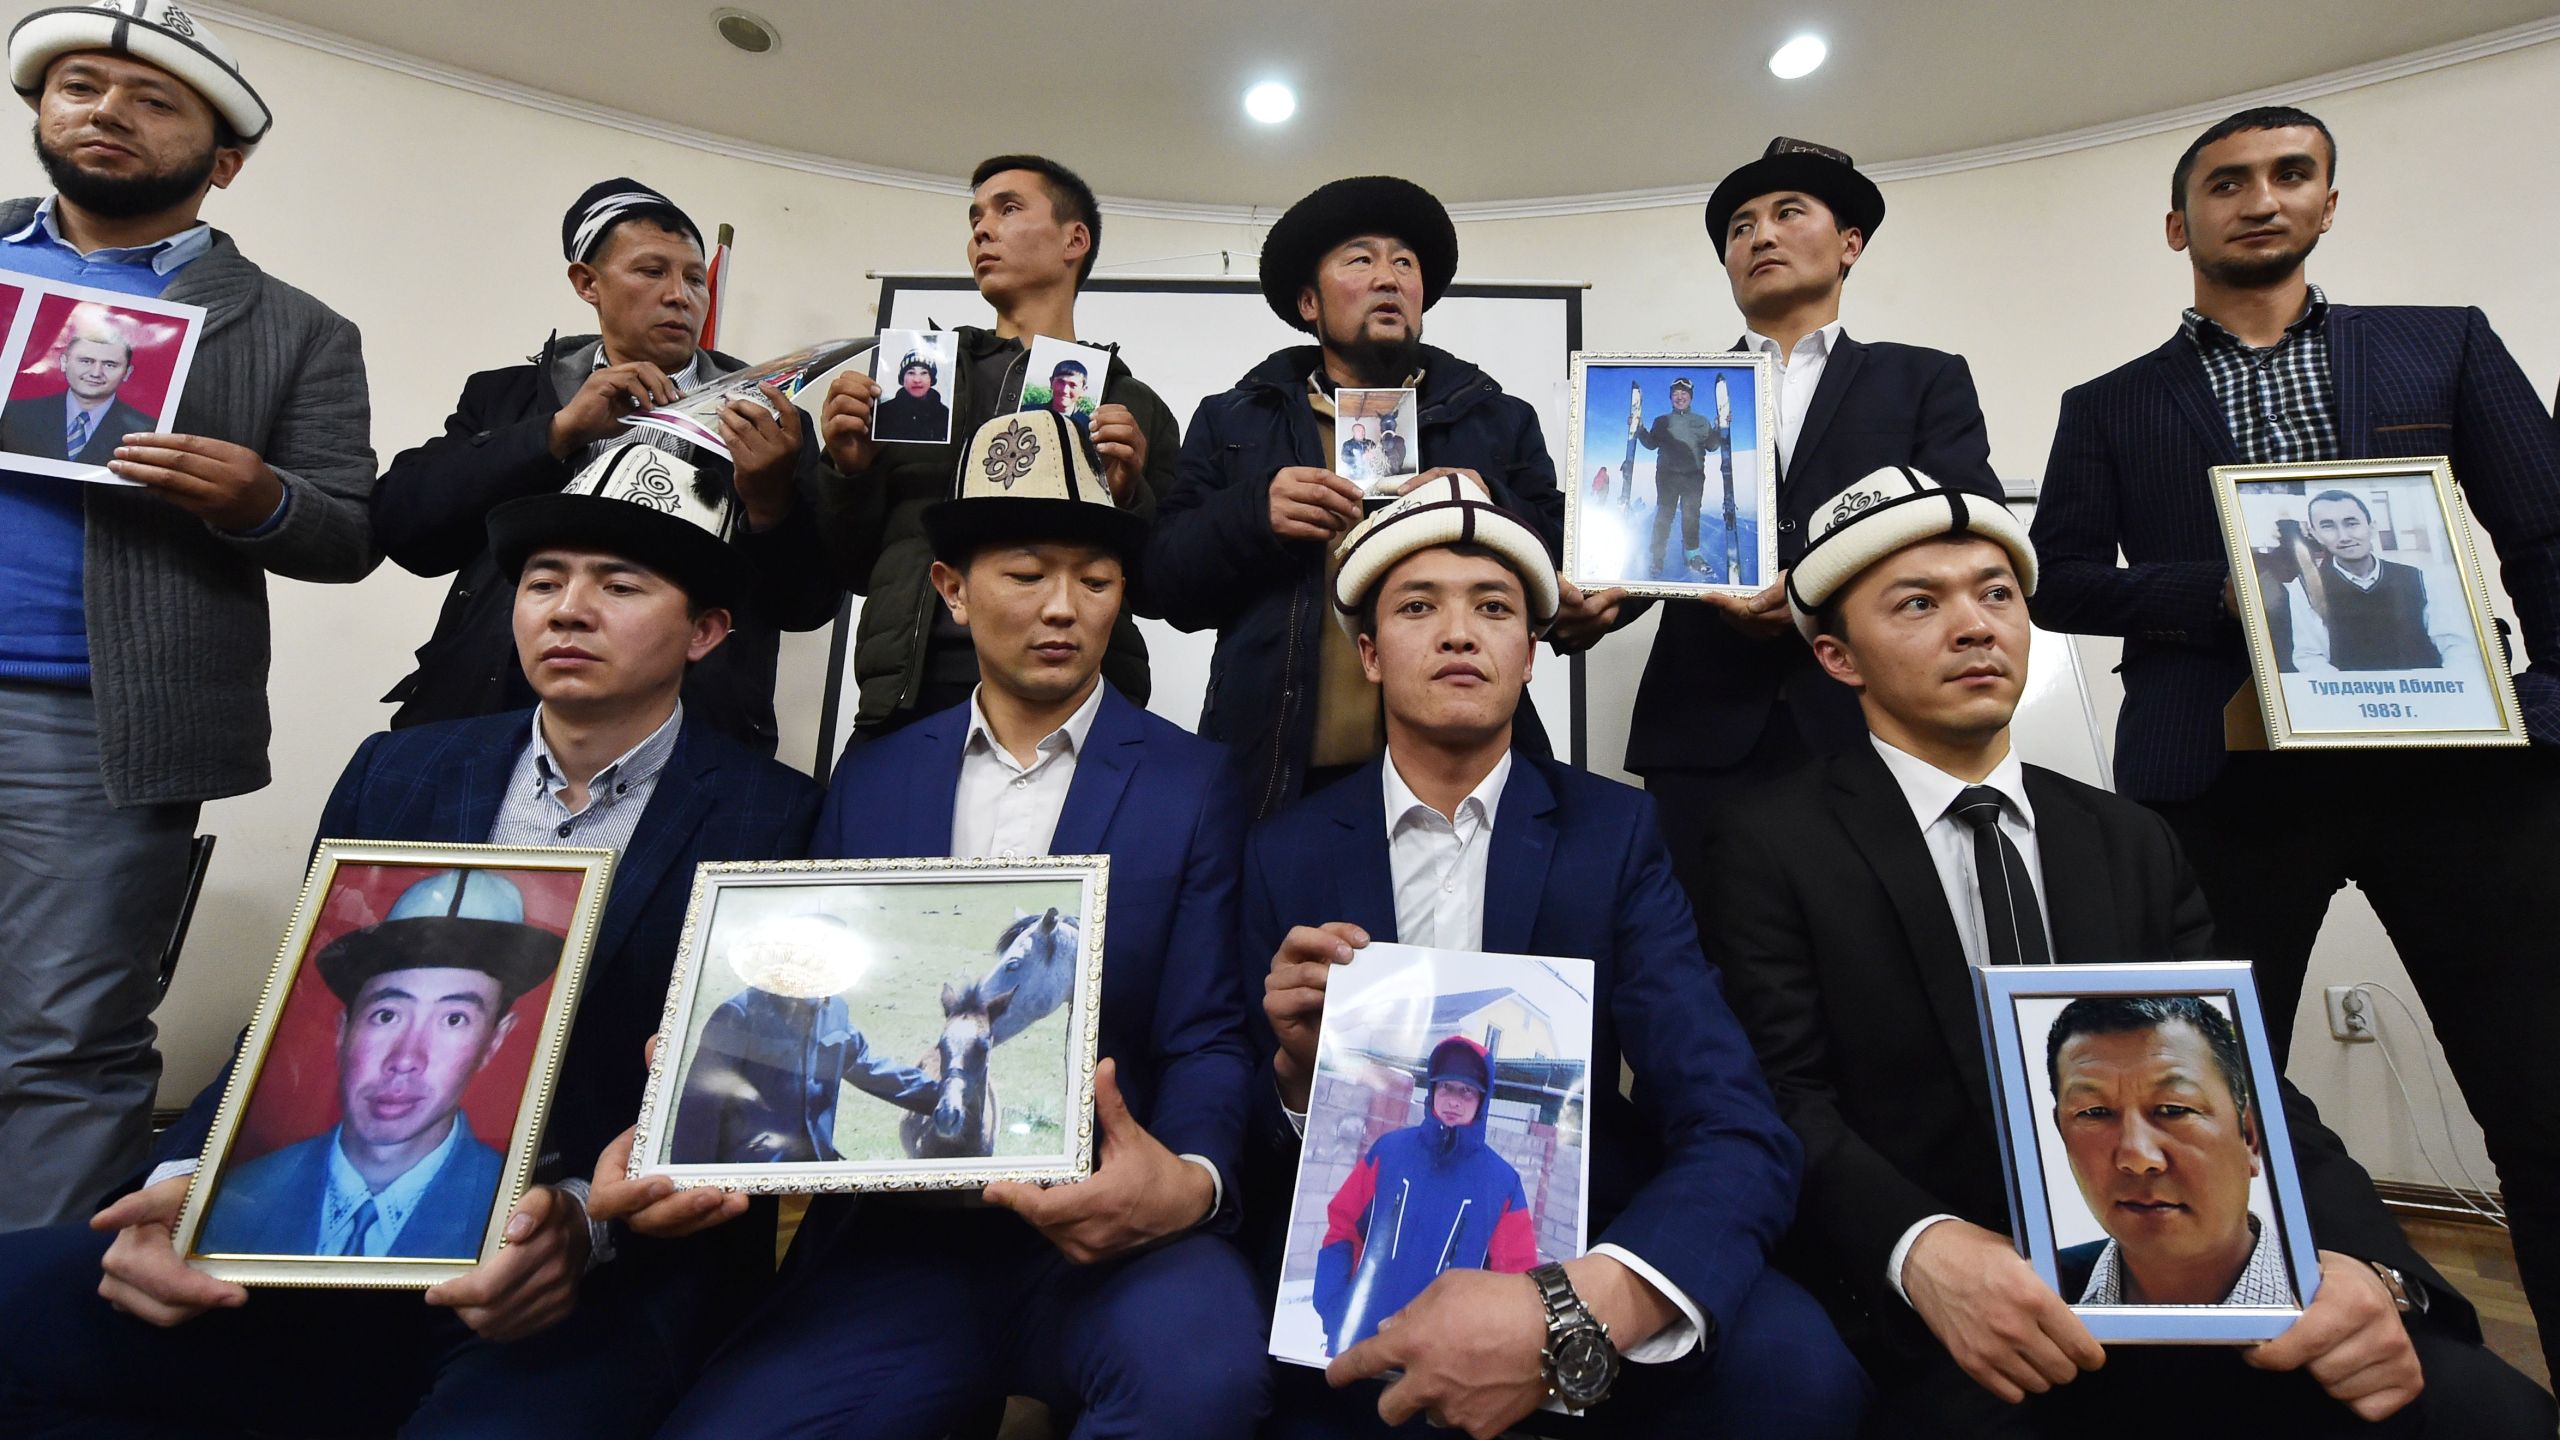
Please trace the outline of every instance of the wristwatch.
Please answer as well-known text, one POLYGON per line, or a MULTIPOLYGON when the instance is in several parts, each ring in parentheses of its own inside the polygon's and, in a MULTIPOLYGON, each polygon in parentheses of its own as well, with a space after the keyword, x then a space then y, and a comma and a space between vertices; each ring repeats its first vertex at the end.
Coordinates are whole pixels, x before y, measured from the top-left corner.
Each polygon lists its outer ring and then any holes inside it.
POLYGON ((1608 1396, 1619 1369, 1620 1359, 1606 1332, 1574 1290, 1561 1264, 1551 1262, 1529 1270, 1528 1277, 1537 1285, 1547 1312, 1548 1342, 1541 1358, 1549 1390, 1570 1412, 1579 1413, 1601 1403, 1608 1396))
POLYGON ((2412 1313, 2425 1314, 2429 1307, 2429 1297, 2423 1287, 2411 1287, 2401 1271, 2380 1261, 2367 1260, 2368 1264, 2388 1291, 2399 1313, 2406 1315, 2412 1313))

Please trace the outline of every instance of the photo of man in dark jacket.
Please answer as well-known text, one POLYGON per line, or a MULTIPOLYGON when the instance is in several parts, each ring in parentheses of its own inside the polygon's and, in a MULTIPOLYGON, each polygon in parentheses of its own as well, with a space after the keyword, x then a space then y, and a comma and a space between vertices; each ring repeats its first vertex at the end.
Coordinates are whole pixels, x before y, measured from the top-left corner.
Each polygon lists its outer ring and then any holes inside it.
POLYGON ((1405 1308, 1442 1272, 1456 1267, 1524 1274, 1537 1264, 1535 1223, 1518 1170, 1486 1143, 1485 1122, 1492 1091, 1491 1060, 1484 1048, 1465 1036, 1449 1036, 1432 1049, 1425 1077, 1426 1107, 1422 1121, 1379 1137, 1328 1203, 1326 1233, 1317 1261, 1313 1302, 1324 1322, 1328 1353, 1338 1355, 1376 1332, 1378 1321, 1405 1308))
MULTIPOLYGON (((744 369, 742 361, 697 347, 708 312, 708 273, 700 229, 662 193, 622 177, 593 185, 567 210, 560 232, 571 288, 596 313, 600 335, 548 338, 528 362, 472 375, 440 435, 394 458, 373 497, 374 537, 391 559, 416 575, 454 577, 432 634, 417 651, 417 668, 383 698, 398 705, 393 727, 500 712, 532 703, 509 637, 511 590, 498 578, 484 528, 490 510, 516 497, 556 492, 603 447, 635 435, 656 445, 659 432, 626 428, 623 417, 744 369)), ((735 609, 731 639, 688 674, 683 697, 690 714, 770 756, 777 738, 773 696, 779 630, 815 629, 834 617, 839 592, 823 561, 811 513, 797 495, 818 462, 798 409, 770 388, 771 408, 742 397, 723 407, 720 427, 732 453, 734 481, 747 521, 739 539, 754 583, 735 609)))
POLYGON ((940 378, 934 356, 910 351, 899 366, 897 389, 881 404, 875 431, 881 441, 942 443, 951 439, 951 410, 937 387, 940 378))
POLYGON ((1637 443, 1657 452, 1655 509, 1651 533, 1649 573, 1656 578, 1690 578, 1687 571, 1708 575, 1712 568, 1699 547, 1699 510, 1704 491, 1706 456, 1724 450, 1729 469, 1729 435, 1725 428, 1693 410, 1695 383, 1685 376, 1675 379, 1670 387, 1671 411, 1656 417, 1650 425, 1635 432, 1637 443), (1668 577, 1664 575, 1666 543, 1677 511, 1680 528, 1682 564, 1668 577))

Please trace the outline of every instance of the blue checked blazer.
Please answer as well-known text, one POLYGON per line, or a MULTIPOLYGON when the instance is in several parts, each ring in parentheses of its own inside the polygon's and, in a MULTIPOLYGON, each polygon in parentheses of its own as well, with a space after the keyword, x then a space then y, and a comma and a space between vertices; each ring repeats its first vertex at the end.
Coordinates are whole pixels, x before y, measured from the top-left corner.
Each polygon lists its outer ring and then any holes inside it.
MULTIPOLYGON (((540 1178, 587 1177, 603 1147, 638 1118, 645 1077, 644 1044, 657 1030, 696 864, 703 861, 799 858, 823 798, 815 782, 688 717, 615 873, 560 1073, 543 1150, 540 1178)), ((486 841, 531 725, 530 710, 379 733, 365 740, 335 786, 317 829, 320 838, 473 843, 486 841)), ((227 1068, 155 1146, 155 1162, 200 1153, 228 1074, 227 1068)))
MULTIPOLYGON (((2043 572, 2031 606, 2039 623, 2054 630, 2125 637, 2115 771, 2120 792, 2144 801, 2180 801, 2201 794, 2225 764, 2222 711, 2249 678, 2240 625, 2220 608, 2228 567, 2209 481, 2212 466, 2243 463, 2192 343, 2175 335, 2159 349, 2065 394, 2033 526, 2043 572)), ((2448 455, 2468 506, 2494 543, 2532 665, 2516 682, 2529 729, 2538 743, 2560 743, 2560 429, 2478 308, 2333 306, 2327 317, 2343 459, 2448 455)))

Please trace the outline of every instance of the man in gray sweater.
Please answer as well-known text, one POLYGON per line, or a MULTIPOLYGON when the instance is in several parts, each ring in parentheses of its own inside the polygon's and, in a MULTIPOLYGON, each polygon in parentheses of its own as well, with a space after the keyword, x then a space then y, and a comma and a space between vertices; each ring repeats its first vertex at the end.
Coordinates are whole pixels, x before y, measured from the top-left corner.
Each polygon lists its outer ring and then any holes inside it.
POLYGON ((55 193, 0 204, 0 270, 204 308, 191 374, 159 431, 119 437, 109 467, 120 484, 91 484, 16 473, 0 455, 0 937, 0 1173, 0 1232, 79 1218, 143 1159, 159 1067, 150 1015, 157 998, 155 965, 181 906, 199 804, 267 784, 268 572, 306 581, 356 582, 377 563, 365 516, 375 468, 357 329, 314 299, 265 275, 197 214, 210 189, 231 184, 272 117, 219 37, 167 0, 110 9, 61 5, 29 14, 9 35, 9 80, 36 111, 35 140, 55 193))

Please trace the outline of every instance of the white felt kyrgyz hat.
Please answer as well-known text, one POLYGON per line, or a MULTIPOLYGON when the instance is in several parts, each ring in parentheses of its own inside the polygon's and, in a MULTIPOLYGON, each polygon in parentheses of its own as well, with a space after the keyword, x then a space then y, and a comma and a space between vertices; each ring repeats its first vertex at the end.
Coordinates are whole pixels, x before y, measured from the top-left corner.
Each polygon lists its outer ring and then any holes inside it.
POLYGON ((1461 543, 1481 544, 1508 559, 1525 577, 1533 631, 1542 633, 1558 612, 1559 590, 1554 562, 1538 535, 1525 521, 1496 505, 1479 481, 1454 473, 1423 483, 1363 520, 1341 541, 1334 595, 1337 622, 1356 636, 1361 601, 1400 561, 1421 550, 1461 543))
POLYGON ((600 549, 655 569, 683 588, 699 605, 725 607, 733 604, 747 577, 731 542, 745 527, 743 511, 723 467, 701 465, 640 440, 628 440, 604 451, 577 473, 561 491, 508 500, 491 511, 485 524, 499 568, 512 582, 535 552, 550 545, 600 549))
POLYGON ((93 4, 52 6, 29 13, 11 31, 7 48, 11 85, 33 105, 40 98, 48 65, 65 54, 90 50, 119 53, 169 72, 199 93, 247 145, 263 139, 272 123, 271 110, 241 75, 237 59, 226 44, 199 19, 170 0, 96 0, 93 4))
POLYGON ((1891 466, 1877 470, 1843 490, 1815 520, 1816 534, 1787 576, 1788 597, 1796 626, 1809 642, 1817 632, 1816 613, 1865 569, 1913 543, 1954 535, 1975 535, 1998 543, 2010 553, 2024 594, 2033 595, 2037 581, 2037 560, 2028 532, 2000 500, 1948 489, 1927 476, 1905 467, 1891 466))

